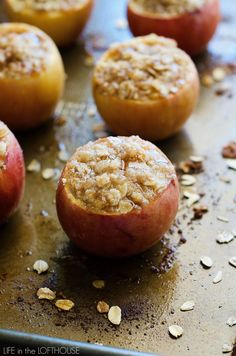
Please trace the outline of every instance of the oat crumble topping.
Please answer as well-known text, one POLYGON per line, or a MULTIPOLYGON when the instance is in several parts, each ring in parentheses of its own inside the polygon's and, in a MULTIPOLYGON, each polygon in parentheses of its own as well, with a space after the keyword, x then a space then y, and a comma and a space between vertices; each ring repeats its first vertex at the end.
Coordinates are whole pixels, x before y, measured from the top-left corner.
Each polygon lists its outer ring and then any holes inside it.
POLYGON ((155 146, 149 142, 143 140, 136 136, 129 137, 107 137, 87 144, 79 148, 67 164, 65 174, 66 182, 65 184, 67 189, 79 203, 83 207, 93 212, 99 212, 115 214, 126 213, 134 209, 138 209, 147 204, 166 188, 169 183, 175 176, 174 168, 163 153, 155 146))
POLYGON ((163 16, 170 16, 182 14, 188 12, 193 12, 197 10, 203 6, 208 0, 133 0, 132 2, 132 6, 133 6, 139 11, 145 11, 147 12, 159 14, 163 16))
POLYGON ((176 47, 176 41, 152 34, 144 37, 138 37, 120 44, 113 45, 103 56, 98 63, 94 75, 94 85, 102 95, 117 96, 122 99, 137 100, 154 100, 160 97, 165 97, 171 94, 175 94, 185 83, 188 79, 189 67, 193 65, 187 54, 176 47))
POLYGON ((39 33, 34 32, 21 29, 14 28, 9 26, 5 26, 0 29, 0 77, 6 77, 17 78, 23 75, 25 76, 35 74, 41 72, 45 67, 45 58, 49 49, 49 44, 45 38, 39 33))
POLYGON ((80 7, 85 4, 88 0, 15 0, 14 3, 15 8, 17 11, 21 11, 25 9, 32 9, 36 11, 68 11, 68 10, 80 7))

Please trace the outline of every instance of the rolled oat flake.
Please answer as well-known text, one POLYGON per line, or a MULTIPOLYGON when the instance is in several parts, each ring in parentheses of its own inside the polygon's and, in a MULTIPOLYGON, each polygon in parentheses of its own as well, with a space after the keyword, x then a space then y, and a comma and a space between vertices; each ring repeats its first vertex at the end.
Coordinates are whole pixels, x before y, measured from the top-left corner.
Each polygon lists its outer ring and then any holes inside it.
POLYGON ((108 319, 112 324, 116 325, 120 325, 121 321, 121 308, 117 306, 112 306, 109 310, 108 315, 108 319))
POLYGON ((236 268, 236 256, 232 257, 229 259, 229 264, 236 268))
POLYGON ((222 281, 222 274, 223 276, 222 271, 218 271, 213 280, 213 283, 216 284, 222 281))
POLYGON ((194 309, 195 305, 194 301, 192 300, 188 301, 186 301, 180 308, 181 311, 190 311, 194 309))
POLYGON ((234 240, 234 235, 232 233, 225 231, 223 231, 223 232, 219 234, 216 240, 219 244, 222 244, 232 242, 230 241, 234 240))
POLYGON ((183 328, 180 326, 175 324, 170 326, 169 327, 169 331, 170 335, 174 337, 174 338, 178 338, 182 336, 183 332, 183 328))
POLYGON ((37 294, 38 298, 41 299, 54 300, 56 297, 56 293, 50 289, 46 287, 43 287, 38 289, 37 294))
POLYGON ((47 262, 43 260, 39 260, 35 261, 35 262, 33 266, 33 269, 39 274, 43 273, 47 271, 49 267, 47 262))
POLYGON ((236 325, 236 316, 232 316, 230 317, 229 317, 227 321, 227 325, 229 325, 231 327, 235 325, 236 325))
POLYGON ((232 352, 233 348, 233 346, 226 343, 224 345, 223 343, 222 349, 222 353, 227 353, 232 352))
POLYGON ((211 268, 213 264, 213 262, 211 258, 207 256, 202 256, 200 260, 201 264, 206 268, 211 268))

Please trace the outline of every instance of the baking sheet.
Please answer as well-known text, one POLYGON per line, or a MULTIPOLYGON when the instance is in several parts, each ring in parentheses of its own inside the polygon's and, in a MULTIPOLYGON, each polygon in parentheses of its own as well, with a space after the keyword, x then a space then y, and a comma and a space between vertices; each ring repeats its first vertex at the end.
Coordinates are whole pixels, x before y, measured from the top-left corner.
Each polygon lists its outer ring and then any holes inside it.
MULTIPOLYGON (((26 192, 20 210, 0 232, 1 239, 0 260, 0 327, 94 343, 153 352, 168 356, 177 355, 221 355, 223 343, 233 344, 236 334, 236 326, 231 328, 225 323, 230 316, 236 316, 236 269, 228 264, 229 257, 236 256, 236 239, 228 245, 216 244, 216 236, 223 230, 229 231, 236 228, 236 202, 236 172, 228 169, 221 155, 221 147, 236 138, 236 76, 232 73, 226 79, 230 86, 230 91, 223 95, 216 95, 217 84, 211 88, 203 88, 197 109, 181 133, 159 145, 175 164, 187 159, 192 154, 205 156, 204 172, 197 176, 197 191, 204 194, 200 202, 209 206, 209 211, 200 221, 192 221, 193 211, 182 206, 177 220, 171 231, 155 248, 140 256, 120 261, 110 261, 87 256, 76 249, 69 241, 61 229, 56 216, 55 205, 56 180, 44 181, 40 174, 27 174, 26 192), (43 286, 47 286, 75 302, 75 308, 69 313, 59 312, 51 302, 37 300, 36 291, 43 286), (111 305, 119 305, 122 309, 123 318, 120 327, 112 326, 105 317, 96 312, 96 303, 100 300, 105 300, 111 305), (48 273, 40 276, 32 271, 32 264, 39 258, 46 260, 50 267, 48 273), (168 326, 175 323, 182 326, 185 332, 179 340, 173 340, 168 333, 168 326), (215 261, 211 270, 204 270, 199 263, 201 255, 209 255, 215 261), (194 300, 196 305, 194 311, 182 313, 179 308, 186 300, 194 300), (105 279, 106 289, 97 290, 91 286, 94 279, 105 279), (215 285, 212 280, 218 270, 223 270, 223 281, 215 285), (218 215, 229 218, 228 224, 218 220, 218 215), (228 177, 231 182, 226 183, 219 179, 222 175, 228 177)), ((24 150, 26 165, 33 159, 38 159, 44 169, 49 167, 62 169, 63 165, 58 159, 58 149, 64 145, 70 154, 76 147, 94 138, 93 125, 100 120, 97 114, 95 118, 88 115, 92 105, 90 81, 93 68, 85 65, 88 51, 97 58, 110 43, 131 37, 129 30, 117 29, 117 21, 125 17, 125 0, 98 0, 91 19, 83 37, 76 46, 62 52, 68 78, 64 98, 57 111, 57 115, 66 119, 65 125, 59 126, 60 121, 52 121, 37 130, 18 136, 24 150)), ((224 17, 216 35, 209 48, 209 51, 196 60, 201 73, 217 66, 225 66, 233 73, 236 60, 236 4, 234 0, 227 0, 222 3, 224 17)))

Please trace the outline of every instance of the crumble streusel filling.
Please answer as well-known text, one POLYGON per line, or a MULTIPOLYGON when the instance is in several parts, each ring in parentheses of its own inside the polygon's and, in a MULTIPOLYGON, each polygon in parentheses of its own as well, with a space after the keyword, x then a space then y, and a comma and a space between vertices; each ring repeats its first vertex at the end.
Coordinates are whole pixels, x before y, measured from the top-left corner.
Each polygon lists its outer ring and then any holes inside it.
POLYGON ((49 47, 49 43, 46 38, 39 33, 34 32, 21 29, 17 30, 17 28, 6 27, 3 25, 4 27, 0 29, 0 77, 6 77, 17 78, 38 73, 45 69, 47 54, 49 47))
POLYGON ((192 12, 196 11, 204 5, 208 0, 132 0, 131 4, 135 9, 135 10, 143 12, 143 11, 148 12, 151 14, 157 14, 163 16, 170 16, 179 15, 188 12, 192 12))
POLYGON ((31 9, 37 11, 67 11, 71 9, 80 7, 85 4, 88 0, 14 0, 14 6, 16 11, 21 11, 25 9, 31 9))
POLYGON ((159 195, 176 175, 174 168, 165 155, 155 146, 149 142, 143 140, 136 136, 130 137, 111 137, 100 139, 94 142, 90 142, 78 149, 67 164, 63 181, 66 188, 73 196, 78 201, 79 205, 92 212, 112 213, 115 214, 127 213, 134 209, 139 209, 144 205, 149 203, 159 195))
POLYGON ((192 63, 188 55, 176 47, 176 41, 152 34, 150 35, 136 38, 120 44, 113 45, 103 56, 97 64, 94 74, 94 86, 101 94, 111 96, 116 96, 122 99, 133 100, 154 100, 160 97, 165 97, 171 94, 175 94, 188 80, 188 75, 190 66, 192 70, 192 63))

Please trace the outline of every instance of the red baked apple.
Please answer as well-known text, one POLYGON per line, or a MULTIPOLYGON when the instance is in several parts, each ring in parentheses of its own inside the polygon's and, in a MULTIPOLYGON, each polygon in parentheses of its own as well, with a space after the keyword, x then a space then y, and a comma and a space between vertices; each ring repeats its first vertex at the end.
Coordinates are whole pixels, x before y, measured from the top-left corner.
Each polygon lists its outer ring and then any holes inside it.
POLYGON ((0 25, 0 117, 8 126, 11 130, 24 130, 39 126, 51 117, 58 102, 63 92, 65 75, 62 60, 57 48, 53 41, 42 31, 30 25, 17 23, 5 23, 0 25))
POLYGON ((113 132, 119 135, 129 135, 136 134, 145 139, 153 141, 165 139, 177 133, 194 110, 199 94, 199 82, 197 70, 190 57, 176 46, 176 41, 152 34, 147 36, 137 38, 112 46, 97 63, 93 77, 93 94, 99 113, 113 132))
POLYGON ((192 56, 199 54, 204 50, 214 34, 221 17, 220 12, 220 4, 219 0, 198 0, 172 1, 140 0, 129 0, 127 12, 128 20, 131 31, 136 36, 146 35, 152 33, 175 39, 180 47, 192 56))
POLYGON ((55 1, 35 0, 26 1, 18 0, 5 0, 5 5, 7 14, 10 21, 27 23, 38 27, 47 33, 54 41, 59 46, 67 46, 73 43, 77 38, 84 28, 90 16, 93 5, 93 0, 59 0, 55 1))
POLYGON ((67 235, 81 249, 95 255, 109 257, 123 257, 137 254, 146 250, 155 244, 169 228, 175 217, 178 208, 179 190, 175 170, 173 166, 165 155, 155 146, 149 142, 141 139, 137 136, 129 137, 107 137, 87 144, 78 148, 66 165, 59 181, 56 198, 57 211, 60 222, 67 235))
POLYGON ((24 191, 25 177, 25 169, 23 156, 21 148, 17 140, 10 130, 7 127, 7 126, 0 121, 0 225, 2 224, 15 212, 18 207, 24 191))

